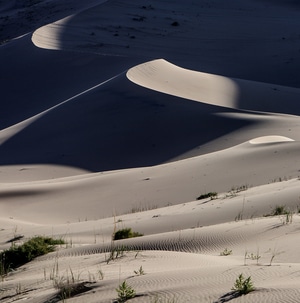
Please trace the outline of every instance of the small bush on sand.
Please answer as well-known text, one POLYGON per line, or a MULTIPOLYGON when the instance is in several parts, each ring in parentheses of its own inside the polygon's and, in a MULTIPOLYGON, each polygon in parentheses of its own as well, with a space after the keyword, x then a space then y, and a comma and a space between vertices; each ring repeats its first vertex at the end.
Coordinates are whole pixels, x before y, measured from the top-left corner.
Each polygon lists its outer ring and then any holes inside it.
POLYGON ((109 256, 107 260, 106 259, 107 264, 111 261, 118 259, 123 257, 125 252, 127 251, 128 253, 129 249, 129 248, 125 246, 118 246, 116 247, 113 245, 112 244, 109 256))
POLYGON ((143 236, 143 234, 137 232, 133 232, 131 228, 126 228, 119 230, 114 233, 113 239, 116 240, 131 238, 136 237, 143 236))
POLYGON ((226 247, 221 253, 220 251, 220 256, 228 256, 232 254, 232 250, 228 250, 226 247))
POLYGON ((135 297, 136 296, 136 292, 135 291, 131 286, 126 283, 126 281, 123 281, 123 283, 119 285, 119 286, 116 290, 118 294, 118 298, 117 302, 121 302, 119 303, 125 302, 130 299, 135 297))
POLYGON ((141 267, 137 270, 134 270, 134 273, 137 275, 145 275, 145 273, 142 266, 139 266, 141 267))
POLYGON ((238 278, 236 280, 232 289, 232 290, 237 292, 239 296, 240 295, 244 295, 249 293, 250 292, 255 290, 255 289, 251 280, 251 276, 245 279, 243 275, 244 274, 240 274, 238 278))
POLYGON ((285 205, 276 205, 272 212, 266 215, 265 216, 265 217, 274 216, 284 216, 284 218, 282 218, 282 222, 283 224, 287 224, 292 223, 293 219, 293 215, 294 213, 288 209, 287 209, 285 205))
POLYGON ((290 213, 290 211, 286 209, 286 206, 284 205, 276 205, 275 207, 270 214, 265 215, 266 217, 270 216, 285 215, 290 213))

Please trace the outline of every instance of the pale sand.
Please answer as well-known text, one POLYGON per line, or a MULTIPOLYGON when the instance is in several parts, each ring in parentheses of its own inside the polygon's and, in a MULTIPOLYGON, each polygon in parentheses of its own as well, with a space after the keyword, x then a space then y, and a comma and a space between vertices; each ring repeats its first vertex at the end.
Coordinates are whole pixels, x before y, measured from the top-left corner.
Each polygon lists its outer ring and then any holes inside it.
POLYGON ((22 8, 16 0, 10 4, 0 3, 0 14, 21 21, 24 12, 31 8, 35 21, 18 30, 11 25, 2 37, 35 31, 1 46, 0 50, 2 107, 0 113, 0 249, 9 249, 11 239, 20 235, 25 236, 17 244, 37 234, 63 238, 69 243, 58 248, 57 252, 38 258, 4 277, 0 285, 0 301, 58 302, 56 284, 74 280, 85 285, 87 291, 68 300, 68 302, 114 302, 117 297, 116 288, 125 279, 136 291, 138 296, 129 302, 299 302, 299 288, 299 191, 300 105, 298 35, 300 5, 292 1, 240 1, 238 6, 218 1, 213 3, 186 1, 139 3, 135 1, 70 1, 63 3, 41 1, 32 7, 22 8), (248 295, 234 298, 231 289, 239 273, 252 277, 256 290, 248 295), (143 237, 111 242, 114 230, 126 227, 142 233, 143 237), (107 263, 112 245, 129 248, 123 256, 107 263), (293 215, 269 216, 278 205, 284 205, 293 215), (207 192, 218 192, 217 199, 196 199, 207 192), (226 248, 233 251, 230 256, 219 256, 226 248), (134 274, 142 265, 145 275, 134 274), (43 17, 48 8, 49 23, 43 17), (260 256, 258 260, 250 259, 251 254, 260 256))

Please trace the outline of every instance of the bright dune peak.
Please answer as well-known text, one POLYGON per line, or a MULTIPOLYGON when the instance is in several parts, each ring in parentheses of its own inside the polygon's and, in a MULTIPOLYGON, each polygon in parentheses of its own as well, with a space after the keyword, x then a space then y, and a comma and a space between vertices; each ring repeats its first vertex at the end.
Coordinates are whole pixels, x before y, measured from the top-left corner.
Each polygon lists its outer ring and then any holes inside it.
POLYGON ((255 138, 249 141, 250 144, 265 144, 272 143, 289 142, 294 141, 293 139, 283 136, 271 135, 273 136, 264 136, 255 138))
POLYGON ((65 25, 72 16, 71 17, 67 17, 57 22, 52 23, 41 27, 34 31, 32 37, 32 41, 34 45, 40 48, 45 49, 61 50, 62 49, 60 39, 61 36, 65 25))
POLYGON ((157 59, 136 66, 128 70, 127 75, 128 79, 138 85, 160 92, 179 97, 191 100, 224 107, 235 108, 237 107, 236 100, 237 102, 238 87, 232 80, 226 77, 200 72, 182 68, 170 63, 163 59, 157 59))

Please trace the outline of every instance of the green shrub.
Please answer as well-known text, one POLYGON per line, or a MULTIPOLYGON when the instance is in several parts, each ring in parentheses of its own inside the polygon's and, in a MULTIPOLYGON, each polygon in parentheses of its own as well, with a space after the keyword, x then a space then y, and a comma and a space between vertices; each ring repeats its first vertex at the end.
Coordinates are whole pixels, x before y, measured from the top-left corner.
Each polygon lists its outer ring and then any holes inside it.
POLYGON ((290 214, 290 211, 286 209, 286 206, 284 205, 276 205, 275 207, 270 214, 265 215, 266 217, 270 216, 285 215, 290 214))
POLYGON ((116 231, 113 237, 114 240, 117 240, 131 238, 136 237, 143 236, 143 234, 137 232, 133 232, 131 228, 126 228, 116 231))
POLYGON ((288 209, 287 211, 284 205, 279 205, 281 206, 276 206, 274 210, 273 211, 272 215, 274 216, 279 215, 284 215, 288 213, 288 209))
POLYGON ((220 251, 220 256, 228 256, 232 254, 232 250, 228 250, 226 247, 221 253, 220 251))
POLYGON ((64 240, 56 240, 49 237, 45 237, 37 236, 22 244, 22 245, 18 246, 14 244, 8 249, 0 253, 0 263, 1 261, 0 267, 2 273, 7 273, 11 269, 13 269, 23 265, 37 257, 48 253, 54 251, 56 245, 64 244, 64 240))
POLYGON ((251 276, 245 279, 243 275, 244 274, 240 274, 238 278, 237 278, 233 287, 232 290, 237 292, 240 295, 244 295, 249 293, 250 292, 255 290, 255 289, 251 280, 251 276))
POLYGON ((145 273, 141 265, 139 269, 140 270, 134 270, 134 273, 137 275, 144 275, 145 273))
POLYGON ((126 283, 126 281, 123 281, 123 283, 119 285, 119 286, 116 290, 118 294, 118 302, 123 303, 121 302, 125 302, 130 299, 135 297, 136 296, 136 292, 135 291, 131 286, 126 283))
POLYGON ((124 252, 130 250, 125 246, 118 246, 116 247, 113 245, 112 244, 109 257, 106 262, 107 262, 107 265, 110 261, 115 260, 124 256, 124 252))
POLYGON ((264 215, 265 217, 274 216, 285 216, 285 220, 284 218, 282 221, 283 224, 287 224, 292 223, 294 213, 288 209, 287 209, 285 205, 276 205, 274 209, 273 209, 271 213, 264 215))

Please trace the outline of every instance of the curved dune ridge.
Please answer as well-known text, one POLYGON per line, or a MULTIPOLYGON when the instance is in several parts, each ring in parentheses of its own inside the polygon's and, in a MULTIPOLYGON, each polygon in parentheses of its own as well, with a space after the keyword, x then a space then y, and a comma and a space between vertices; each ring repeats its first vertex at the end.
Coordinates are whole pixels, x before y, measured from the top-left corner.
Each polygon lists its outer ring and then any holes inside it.
MULTIPOLYGON (((271 84, 259 83, 215 75, 181 68, 162 59, 147 62, 131 68, 127 73, 128 79, 139 85, 153 90, 187 99, 202 102, 208 104, 230 108, 272 112, 289 113, 289 106, 298 108, 300 94, 300 90, 295 88, 283 87, 271 84)), ((294 114, 298 114, 297 110, 294 114)))
POLYGON ((286 142, 290 142, 295 141, 292 139, 287 137, 281 136, 265 136, 261 137, 255 138, 249 141, 249 143, 254 144, 264 144, 273 143, 286 142))
POLYGON ((4 274, 0 263, 0 302, 7 303, 15 301, 46 302, 77 302, 100 303, 117 302, 117 287, 124 281, 134 288, 137 296, 128 301, 135 303, 192 303, 258 302, 287 303, 300 301, 300 245, 299 180, 300 164, 300 107, 298 29, 300 25, 299 6, 295 1, 244 0, 236 2, 179 0, 142 2, 135 0, 90 0, 85 4, 80 0, 56 1, 13 1, 9 4, 0 3, 0 18, 4 23, 4 38, 20 23, 31 33, 0 46, 1 83, 0 140, 0 251, 14 247, 37 235, 48 236, 65 240, 65 244, 57 246, 54 252, 37 258, 4 274), (240 273, 252 279, 255 289, 244 297, 231 290, 240 273), (113 240, 116 230, 130 228, 141 235, 129 239, 113 240), (20 18, 15 24, 6 14, 20 18), (43 24, 49 23, 32 31, 34 24, 43 24), (47 20, 35 19, 47 15, 47 20))
POLYGON ((39 28, 35 31, 34 32, 32 36, 32 42, 33 42, 35 46, 42 48, 55 50, 59 50, 61 49, 61 45, 59 37, 61 33, 63 30, 63 21, 67 22, 71 17, 66 17, 66 18, 58 22, 53 23, 39 28))
POLYGON ((193 71, 181 68, 162 59, 158 59, 153 61, 141 64, 130 69, 126 74, 129 80, 137 84, 150 89, 172 95, 192 100, 225 107, 238 108, 237 101, 238 88, 233 81, 226 77, 193 71))

